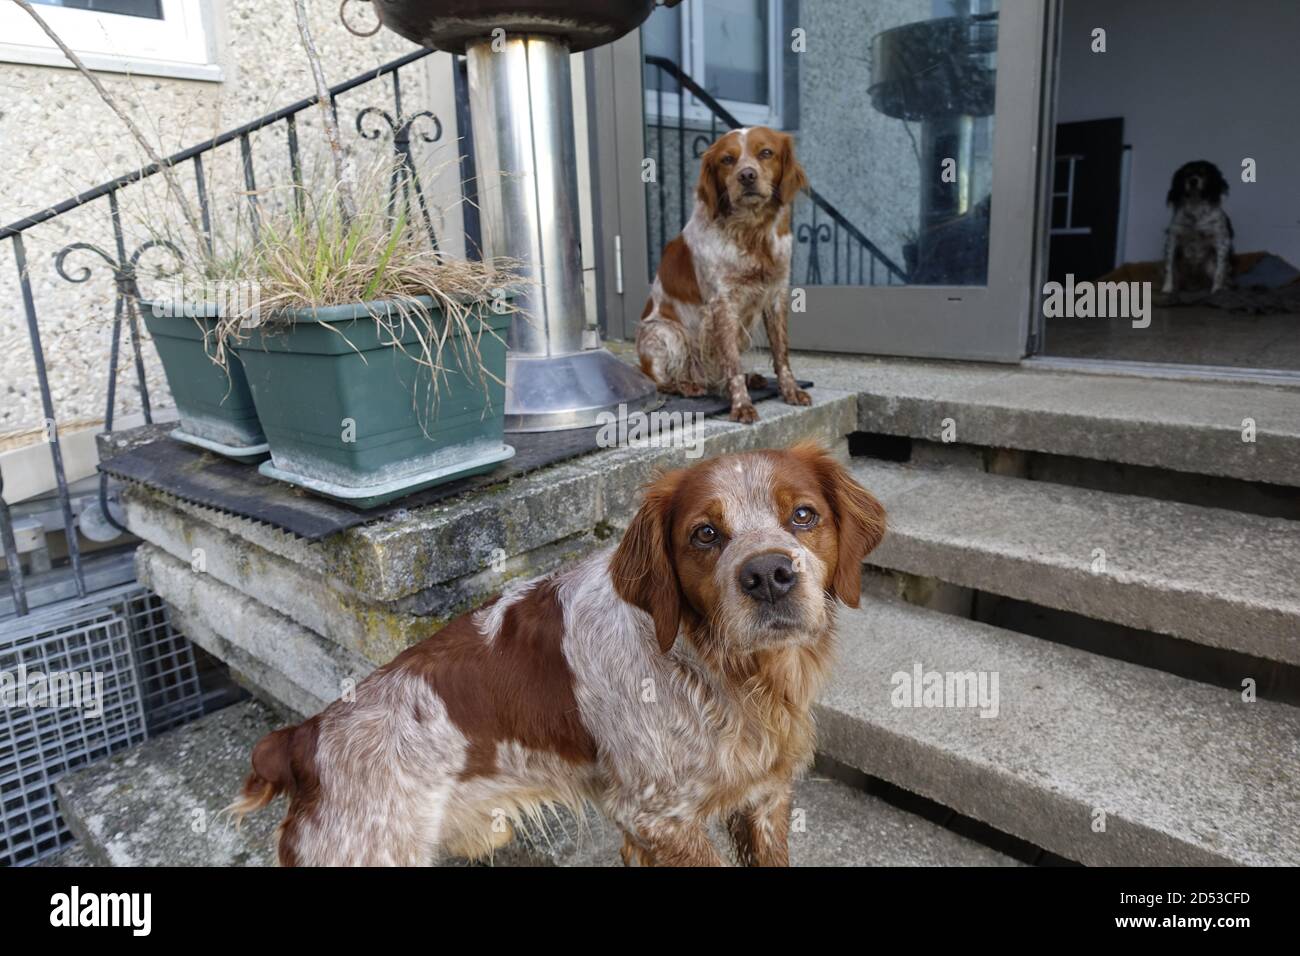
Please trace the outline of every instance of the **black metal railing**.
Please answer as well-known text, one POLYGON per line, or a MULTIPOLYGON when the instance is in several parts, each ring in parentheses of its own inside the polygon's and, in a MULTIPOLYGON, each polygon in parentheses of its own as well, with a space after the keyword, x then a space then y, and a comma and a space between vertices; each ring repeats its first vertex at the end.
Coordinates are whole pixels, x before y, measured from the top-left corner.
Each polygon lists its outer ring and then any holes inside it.
MULTIPOLYGON (((686 223, 694 203, 687 165, 687 141, 689 137, 691 161, 697 161, 721 132, 745 125, 670 59, 648 54, 644 59, 647 66, 654 69, 654 82, 647 84, 656 102, 656 119, 649 125, 655 130, 654 157, 659 177, 669 170, 666 133, 676 131, 676 184, 660 182, 652 194, 647 183, 647 207, 650 232, 651 271, 662 248, 686 223), (709 112, 708 131, 687 121, 687 93, 709 112), (669 220, 670 191, 676 193, 676 228, 669 220), (664 108, 676 100, 675 125, 664 108), (665 79, 675 81, 676 91, 665 91, 665 79)), ((908 274, 819 192, 811 186, 805 191, 811 201, 808 213, 802 213, 797 205, 792 226, 796 242, 807 247, 802 281, 811 285, 866 285, 908 283, 908 274)))
MULTIPOLYGON (((80 240, 64 246, 54 257, 54 270, 65 282, 84 283, 93 277, 89 266, 67 272, 67 258, 76 252, 94 254, 106 263, 113 282, 114 307, 103 431, 112 431, 118 401, 117 374, 124 324, 133 354, 136 385, 144 422, 154 423, 140 331, 138 272, 143 255, 158 248, 180 257, 183 252, 167 239, 151 238, 128 251, 129 238, 123 224, 121 197, 127 189, 170 168, 192 171, 204 240, 212 251, 215 209, 203 160, 230 143, 237 146, 250 227, 256 231, 260 218, 254 159, 254 133, 282 125, 286 144, 287 175, 298 201, 302 202, 303 164, 298 135, 297 116, 319 103, 313 95, 145 167, 131 171, 0 229, 0 242, 9 240, 18 272, 23 313, 30 344, 66 543, 67 559, 78 597, 85 597, 87 585, 59 434, 58 414, 51 391, 25 236, 34 228, 102 200, 111 226, 113 250, 80 240)), ((388 187, 390 208, 403 204, 408 222, 419 222, 436 248, 438 243, 433 221, 412 155, 411 142, 435 143, 442 137, 443 123, 427 108, 409 113, 404 109, 400 70, 434 52, 423 48, 330 88, 330 105, 337 119, 342 95, 388 78, 392 110, 369 104, 356 112, 355 129, 361 138, 375 141, 386 134, 391 140, 397 171, 388 187)), ((26 587, 10 509, 0 474, 0 548, 3 552, 14 610, 19 617, 29 612, 26 587)), ((467 141, 460 147, 463 208, 474 209, 474 177, 468 133, 463 63, 458 64, 455 87, 458 119, 467 141)), ((109 509, 107 476, 100 472, 98 490, 100 512, 118 531, 124 531, 109 509)), ((477 216, 465 216, 466 252, 475 256, 480 245, 477 216)))

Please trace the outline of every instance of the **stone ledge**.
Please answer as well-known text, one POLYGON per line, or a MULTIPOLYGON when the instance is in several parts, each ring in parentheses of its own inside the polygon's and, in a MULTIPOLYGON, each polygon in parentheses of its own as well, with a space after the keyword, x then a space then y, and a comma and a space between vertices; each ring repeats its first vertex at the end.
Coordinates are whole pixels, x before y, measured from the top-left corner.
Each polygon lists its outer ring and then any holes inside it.
MULTIPOLYGON (((351 573, 357 588, 376 600, 394 600, 486 567, 497 548, 509 555, 524 553, 545 544, 607 524, 624 525, 637 508, 642 487, 657 471, 691 464, 681 448, 622 447, 602 450, 525 477, 506 486, 414 512, 401 519, 364 526, 339 537, 332 563, 351 573)), ((816 405, 809 407, 788 406, 776 399, 758 404, 761 420, 753 426, 712 419, 705 421, 701 456, 710 457, 731 452, 788 445, 805 438, 817 438, 835 446, 858 425, 855 395, 815 388, 816 405)))
POLYGON ((167 602, 182 633, 236 670, 256 695, 272 701, 300 720, 318 712, 341 695, 344 680, 360 681, 376 666, 373 662, 334 644, 207 575, 199 573, 149 544, 138 547, 136 563, 139 580, 167 602))
MULTIPOLYGON (((498 486, 379 521, 313 544, 255 522, 180 501, 140 487, 129 487, 124 495, 128 527, 139 536, 188 566, 197 548, 202 550, 207 574, 337 644, 379 664, 499 589, 512 578, 541 574, 596 547, 630 519, 640 500, 641 488, 657 470, 689 464, 683 449, 622 447, 599 451, 498 486), (492 567, 494 553, 505 560, 492 567)), ((790 407, 776 400, 758 404, 762 420, 752 427, 711 419, 703 427, 702 454, 707 457, 739 450, 787 445, 804 438, 819 438, 843 456, 843 437, 856 427, 856 401, 853 394, 817 389, 814 407, 790 407)))

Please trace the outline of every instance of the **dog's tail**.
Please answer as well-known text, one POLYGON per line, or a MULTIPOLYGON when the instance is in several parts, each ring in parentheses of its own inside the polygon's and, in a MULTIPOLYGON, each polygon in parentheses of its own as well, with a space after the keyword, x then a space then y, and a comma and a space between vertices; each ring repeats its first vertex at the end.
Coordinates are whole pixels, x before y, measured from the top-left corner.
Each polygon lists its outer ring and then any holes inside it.
POLYGON ((294 781, 291 760, 294 735, 299 728, 295 726, 277 730, 265 736, 255 745, 252 755, 252 770, 244 782, 240 795, 227 809, 239 824, 245 815, 263 808, 283 792, 290 789, 294 781))

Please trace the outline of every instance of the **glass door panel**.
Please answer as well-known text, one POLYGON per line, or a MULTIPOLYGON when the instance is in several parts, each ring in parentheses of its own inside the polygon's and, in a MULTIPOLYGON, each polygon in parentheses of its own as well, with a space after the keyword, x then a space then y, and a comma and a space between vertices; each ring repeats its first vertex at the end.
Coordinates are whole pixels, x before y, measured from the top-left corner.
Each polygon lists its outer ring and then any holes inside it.
POLYGON ((1043 4, 1021 3, 1006 11, 997 0, 867 0, 833 3, 786 0, 685 0, 678 8, 658 8, 642 30, 644 146, 656 174, 645 188, 646 276, 653 276, 662 249, 690 216, 701 154, 722 132, 740 125, 769 125, 791 133, 812 186, 795 204, 792 285, 806 290, 807 314, 791 316, 791 341, 798 347, 893 354, 1018 359, 1025 353, 1032 277, 1042 58, 1047 16, 1043 4))

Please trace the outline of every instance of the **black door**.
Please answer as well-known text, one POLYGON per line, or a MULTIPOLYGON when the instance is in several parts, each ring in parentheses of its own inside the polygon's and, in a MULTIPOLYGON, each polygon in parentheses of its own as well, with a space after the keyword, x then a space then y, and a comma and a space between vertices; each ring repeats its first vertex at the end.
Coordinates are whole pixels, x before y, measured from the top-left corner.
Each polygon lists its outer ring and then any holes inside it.
POLYGON ((1073 275, 1076 281, 1091 281, 1111 271, 1115 266, 1121 195, 1123 148, 1123 118, 1057 124, 1056 130, 1048 272, 1050 280, 1063 282, 1067 273, 1073 275))

